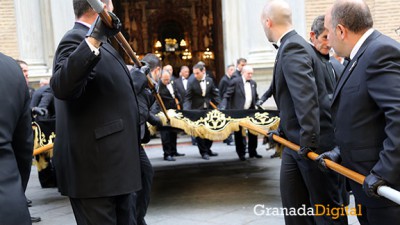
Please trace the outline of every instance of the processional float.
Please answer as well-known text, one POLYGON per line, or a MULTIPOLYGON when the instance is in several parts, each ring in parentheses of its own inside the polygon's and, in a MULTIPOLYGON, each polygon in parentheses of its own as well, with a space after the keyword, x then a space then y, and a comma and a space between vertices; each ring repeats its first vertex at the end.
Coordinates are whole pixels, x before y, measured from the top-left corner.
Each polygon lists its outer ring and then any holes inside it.
MULTIPOLYGON (((224 140, 234 131, 239 131, 240 127, 247 128, 249 132, 266 136, 269 130, 277 129, 279 123, 279 119, 275 114, 272 118, 268 112, 245 110, 234 111, 236 110, 219 111, 216 109, 209 111, 179 111, 171 110, 167 111, 159 95, 155 90, 152 79, 147 75, 149 85, 162 109, 162 114, 157 115, 162 119, 164 125, 168 125, 172 127, 181 129, 191 136, 206 138, 212 140, 224 140)), ((362 185, 366 177, 362 175, 330 160, 324 159, 327 167, 336 172, 362 185)), ((103 22, 108 26, 112 27, 111 18, 100 0, 87 0, 92 7, 100 16, 103 22)), ((136 55, 120 31, 115 37, 120 45, 131 59, 134 64, 139 67, 142 66, 136 55)), ((400 192, 387 186, 380 186, 377 191, 379 195, 384 197, 400 205, 400 192)), ((295 151, 299 151, 299 146, 277 135, 271 137, 277 142, 295 151)), ((44 151, 52 150, 54 144, 50 143, 36 148, 34 151, 34 155, 44 151)), ((306 156, 314 161, 319 155, 314 152, 309 152, 306 156)))

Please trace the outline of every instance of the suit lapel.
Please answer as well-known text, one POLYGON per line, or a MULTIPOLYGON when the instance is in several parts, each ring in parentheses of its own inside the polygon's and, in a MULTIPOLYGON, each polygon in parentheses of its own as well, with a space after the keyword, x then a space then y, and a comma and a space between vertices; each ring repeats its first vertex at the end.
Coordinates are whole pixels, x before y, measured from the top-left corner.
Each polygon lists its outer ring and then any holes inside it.
POLYGON ((242 78, 240 78, 239 81, 239 90, 243 93, 241 94, 245 97, 244 83, 243 82, 242 78))
POLYGON ((362 45, 357 53, 354 57, 347 65, 344 69, 342 74, 339 79, 338 83, 335 89, 332 101, 332 105, 334 103, 340 91, 343 87, 344 85, 347 81, 351 74, 354 70, 358 63, 359 58, 362 56, 371 41, 377 37, 380 33, 376 31, 374 31, 365 41, 362 45))

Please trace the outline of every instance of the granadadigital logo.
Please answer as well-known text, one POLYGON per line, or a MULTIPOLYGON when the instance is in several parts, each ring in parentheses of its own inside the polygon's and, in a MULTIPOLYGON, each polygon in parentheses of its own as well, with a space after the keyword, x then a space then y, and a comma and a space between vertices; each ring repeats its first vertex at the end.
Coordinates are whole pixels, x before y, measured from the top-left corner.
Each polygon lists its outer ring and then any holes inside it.
POLYGON ((303 204, 301 207, 297 208, 292 207, 288 208, 278 207, 267 207, 262 204, 256 204, 253 209, 254 214, 258 216, 280 216, 284 215, 289 216, 329 216, 336 220, 340 216, 345 216, 349 215, 360 216, 362 215, 361 210, 361 205, 359 204, 355 207, 341 206, 343 207, 330 207, 330 205, 315 204, 315 207, 307 207, 303 204))

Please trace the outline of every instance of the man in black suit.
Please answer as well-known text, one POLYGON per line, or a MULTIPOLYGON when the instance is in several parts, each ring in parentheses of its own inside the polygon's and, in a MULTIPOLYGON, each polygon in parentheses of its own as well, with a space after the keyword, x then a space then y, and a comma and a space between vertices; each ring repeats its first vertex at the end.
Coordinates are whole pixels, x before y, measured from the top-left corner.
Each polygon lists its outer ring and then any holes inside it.
MULTIPOLYGON (((223 99, 223 96, 229 86, 233 74, 235 70, 235 68, 233 64, 229 65, 228 65, 226 69, 227 69, 226 73, 221 79, 218 87, 219 91, 220 99, 223 99)), ((230 134, 226 140, 222 141, 228 145, 232 145, 233 139, 232 134, 230 134)), ((225 108, 229 108, 229 101, 227 107, 225 108)))
MULTIPOLYGON (((182 102, 182 99, 173 81, 171 81, 172 76, 168 70, 162 70, 160 81, 158 83, 158 91, 160 96, 166 109, 177 109, 180 102, 182 102)), ((160 132, 164 154, 164 160, 169 161, 175 161, 175 156, 183 156, 186 154, 178 153, 177 150, 177 132, 173 130, 165 128, 160 130, 160 132)), ((161 107, 158 102, 154 106, 154 112, 157 113, 161 111, 161 107)))
MULTIPOLYGON (((187 88, 188 82, 190 75, 189 67, 185 66, 182 66, 180 70, 179 77, 180 78, 177 78, 173 79, 175 85, 182 99, 185 97, 187 88)), ((180 103, 183 104, 183 103, 184 102, 180 103)))
POLYGON ((338 83, 333 96, 332 109, 335 128, 335 138, 340 150, 332 151, 321 156, 337 161, 341 160, 343 165, 361 174, 366 176, 363 185, 350 181, 356 203, 362 205, 362 215, 358 217, 361 224, 380 225, 398 224, 400 220, 400 206, 378 195, 377 190, 380 185, 387 185, 400 191, 400 140, 398 136, 400 129, 400 44, 394 40, 373 29, 373 22, 370 10, 364 1, 349 1, 336 1, 325 17, 325 26, 329 31, 328 38, 331 45, 339 56, 346 57, 350 60, 338 83))
MULTIPOLYGON (((206 76, 205 71, 205 67, 201 64, 196 64, 193 68, 194 79, 190 79, 188 85, 187 93, 185 97, 184 104, 184 110, 205 110, 212 109, 210 102, 214 103, 216 105, 220 102, 218 90, 215 86, 211 77, 206 76)), ((197 144, 201 155, 203 159, 208 160, 210 156, 217 156, 218 154, 211 151, 212 141, 207 139, 203 139, 199 137, 196 137, 197 144)))
POLYGON ((21 69, 23 72, 27 85, 28 85, 30 97, 32 97, 34 92, 35 92, 35 89, 29 85, 29 70, 28 65, 25 61, 18 59, 16 59, 17 63, 20 65, 21 69))
MULTIPOLYGON (((222 101, 223 98, 225 93, 229 86, 232 79, 233 73, 235 72, 235 68, 233 64, 227 66, 227 72, 221 79, 219 83, 218 90, 219 88, 219 94, 222 101)), ((227 106, 226 104, 226 108, 229 108, 229 101, 227 106)))
POLYGON ((244 58, 239 58, 238 60, 237 58, 236 65, 236 70, 233 72, 232 77, 232 78, 241 77, 241 71, 244 66, 247 65, 247 60, 244 58))
MULTIPOLYGON (((54 163, 56 170, 58 187, 61 194, 69 197, 77 224, 136 224, 133 208, 134 204, 134 197, 133 193, 141 188, 141 174, 139 158, 139 150, 140 146, 138 105, 132 80, 127 67, 122 58, 107 40, 120 31, 121 24, 116 16, 111 13, 113 28, 107 28, 89 5, 86 0, 74 0, 74 10, 77 20, 73 29, 67 32, 60 42, 55 55, 53 69, 54 73, 50 84, 55 96, 56 118, 56 138, 54 148, 54 163)), ((112 11, 112 0, 106 1, 108 11, 112 11)))
POLYGON ((2 105, 0 112, 0 169, 1 173, 0 178, 0 224, 17 224, 26 225, 31 224, 30 214, 28 210, 27 201, 24 194, 29 178, 31 169, 33 146, 33 138, 31 124, 31 111, 29 105, 30 101, 29 90, 21 70, 15 60, 1 53, 0 54, 0 66, 1 70, 0 81, 0 101, 2 105))
POLYGON ((344 68, 344 66, 340 64, 339 65, 335 64, 335 68, 330 60, 330 54, 331 46, 329 45, 327 37, 328 33, 324 26, 324 15, 320 15, 314 19, 312 26, 311 24, 310 41, 317 55, 325 67, 326 72, 324 73, 325 79, 326 88, 328 93, 329 98, 332 99, 334 89, 335 89, 337 79, 338 79, 344 68))
POLYGON ((154 171, 151 163, 147 155, 143 145, 150 141, 150 132, 147 126, 147 122, 152 125, 158 127, 162 126, 161 120, 150 111, 151 107, 155 103, 155 98, 152 93, 152 91, 149 87, 147 77, 143 76, 143 72, 148 68, 149 75, 154 79, 154 82, 159 79, 162 63, 158 57, 155 54, 149 53, 142 58, 142 63, 146 65, 141 68, 134 67, 130 72, 132 77, 136 95, 138 100, 140 133, 141 145, 139 151, 141 173, 142 189, 136 192, 136 203, 133 211, 136 212, 136 217, 137 225, 147 225, 145 218, 150 201, 151 189, 154 175, 154 171))
MULTIPOLYGON (((317 164, 307 158, 307 152, 314 151, 319 154, 334 148, 333 129, 329 107, 330 103, 326 89, 323 75, 325 71, 323 65, 317 56, 311 45, 293 30, 292 21, 292 13, 288 3, 282 0, 272 0, 264 7, 261 18, 265 33, 269 41, 277 44, 278 50, 273 75, 273 95, 280 113, 280 133, 288 140, 301 146, 300 150, 297 152, 285 147, 282 153, 282 159, 280 179, 280 187, 283 208, 297 208, 302 206, 313 207, 318 204, 341 209, 343 202, 339 188, 339 176, 335 173, 324 173, 318 169, 317 164)), ((336 218, 327 215, 317 216, 285 215, 285 223, 297 225, 308 224, 347 224, 347 216, 343 215, 336 218)))
MULTIPOLYGON (((193 76, 191 76, 190 72, 189 67, 185 66, 182 66, 179 75, 180 75, 179 78, 175 78, 174 81, 175 84, 178 91, 179 92, 182 99, 182 101, 184 101, 186 94, 187 87, 188 85, 189 79, 194 79, 193 76)), ((197 143, 195 137, 191 136, 192 145, 197 145, 197 143)), ((183 102, 181 102, 181 110, 183 107, 183 102)))
POLYGON ((45 82, 46 79, 40 81, 40 87, 33 93, 30 105, 34 114, 38 114, 36 115, 43 118, 51 118, 55 116, 54 101, 54 96, 52 91, 49 85, 49 81, 45 82))
MULTIPOLYGON (((234 78, 231 82, 227 90, 224 94, 220 106, 221 109, 226 109, 228 104, 230 109, 255 109, 256 103, 258 99, 257 88, 256 81, 252 80, 252 76, 254 72, 252 67, 247 65, 242 68, 242 73, 241 77, 234 78)), ((234 132, 236 151, 240 160, 245 162, 246 139, 242 133, 242 128, 238 131, 234 132)), ((257 153, 257 135, 248 132, 248 150, 250 158, 262 158, 262 156, 257 153)))

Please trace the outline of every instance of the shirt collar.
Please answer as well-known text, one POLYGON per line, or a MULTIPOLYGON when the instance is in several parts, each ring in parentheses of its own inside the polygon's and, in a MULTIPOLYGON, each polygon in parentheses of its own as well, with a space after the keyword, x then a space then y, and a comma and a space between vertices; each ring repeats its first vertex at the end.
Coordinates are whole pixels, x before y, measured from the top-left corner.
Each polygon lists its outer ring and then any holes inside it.
POLYGON ((91 27, 91 25, 85 22, 79 20, 77 21, 76 22, 81 24, 89 28, 91 27))
POLYGON ((285 35, 294 30, 295 29, 290 29, 283 34, 282 35, 278 40, 276 44, 279 48, 280 47, 282 39, 285 35))
POLYGON ((374 29, 372 28, 369 29, 369 30, 364 33, 353 48, 350 55, 350 59, 353 59, 354 57, 357 53, 361 47, 362 45, 369 36, 373 33, 374 29))

